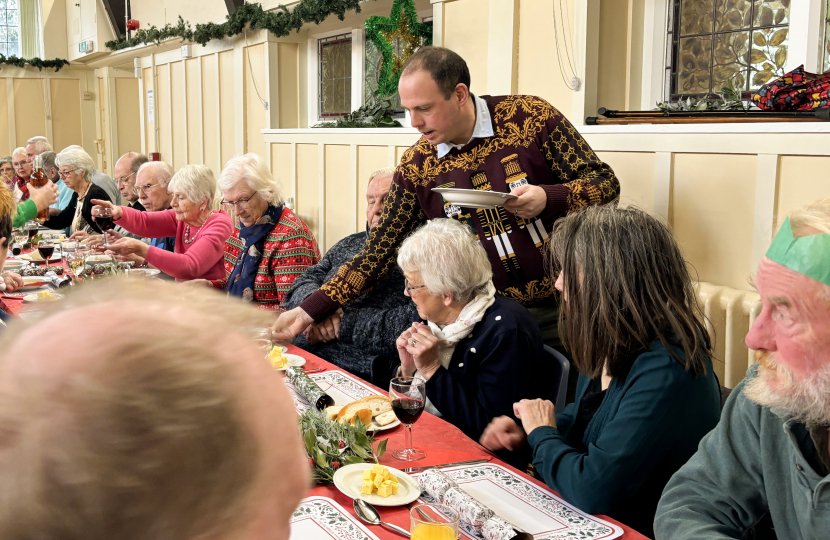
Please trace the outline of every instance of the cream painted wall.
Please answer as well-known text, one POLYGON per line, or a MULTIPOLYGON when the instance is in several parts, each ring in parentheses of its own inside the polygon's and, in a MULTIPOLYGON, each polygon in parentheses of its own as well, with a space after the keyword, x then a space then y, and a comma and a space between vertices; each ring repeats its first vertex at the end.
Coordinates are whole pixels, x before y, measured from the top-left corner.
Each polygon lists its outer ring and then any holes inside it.
POLYGON ((777 194, 775 231, 789 213, 798 208, 816 200, 830 197, 830 157, 822 156, 781 156, 777 194))
POLYGON ((321 229, 320 212, 320 201, 325 195, 325 191, 321 191, 320 178, 323 173, 324 164, 318 153, 323 149, 316 144, 296 144, 296 168, 297 180, 296 209, 297 213, 307 224, 319 242, 321 229))
POLYGON ((654 174, 655 158, 653 153, 613 152, 597 152, 597 156, 611 166, 620 182, 621 188, 620 206, 636 206, 650 212, 654 211, 654 174))
POLYGON ((264 139, 261 134, 261 130, 267 128, 267 112, 261 101, 267 101, 265 81, 266 70, 265 65, 265 44, 244 48, 244 54, 246 59, 244 63, 245 109, 245 131, 246 135, 245 142, 246 150, 263 156, 267 156, 266 145, 264 139))
MULTIPOLYGON (((521 0, 520 11, 518 58, 518 93, 540 96, 549 102, 567 117, 571 117, 573 93, 563 80, 559 67, 555 43, 553 39, 554 33, 553 3, 549 0, 521 0)), ((570 25, 570 35, 573 36, 573 18, 566 16, 570 25)), ((565 58, 564 42, 560 42, 561 53, 565 58)), ((452 33, 453 29, 449 28, 447 32, 452 33)), ((565 4, 572 6, 572 1, 565 4)))
POLYGON ((227 10, 223 0, 177 0, 173 2, 162 0, 131 0, 131 11, 133 18, 140 21, 141 27, 147 29, 151 24, 161 28, 167 23, 176 26, 179 14, 185 20, 192 24, 214 22, 221 22, 227 17, 227 10))
POLYGON ((140 113, 140 99, 138 79, 132 78, 114 78, 116 99, 117 121, 117 145, 115 155, 119 157, 128 152, 141 152, 140 113))
POLYGON ((219 171, 223 165, 219 148, 220 144, 219 119, 220 112, 219 103, 219 86, 214 82, 218 80, 218 59, 216 55, 208 55, 201 58, 202 74, 200 83, 202 91, 201 98, 202 108, 200 112, 203 124, 203 133, 205 164, 211 166, 214 171, 219 171))
POLYGON ((298 105, 300 100, 299 75, 299 45, 292 43, 280 43, 278 48, 279 78, 279 128, 296 128, 300 126, 300 109, 298 105))
MULTIPOLYGON (((443 15, 445 28, 449 30, 444 37, 444 46, 456 52, 466 60, 470 71, 472 92, 481 95, 487 94, 487 74, 488 37, 487 30, 489 22, 489 0, 458 0, 443 3, 444 9, 443 15)), ((509 72, 505 76, 510 77, 509 72)))
POLYGON ((342 238, 354 232, 354 214, 356 207, 356 185, 352 178, 353 165, 349 146, 343 145, 326 145, 325 150, 325 177, 326 181, 325 194, 325 237, 324 244, 319 247, 326 251, 342 238))
POLYGON ((218 75, 219 83, 220 136, 220 144, 221 164, 224 165, 235 153, 235 135, 234 131, 235 105, 234 68, 234 51, 222 51, 218 55, 219 71, 218 75))
POLYGON ((712 154, 675 154, 674 159, 671 204, 671 221, 674 233, 683 250, 686 259, 694 265, 701 281, 726 285, 738 289, 748 289, 749 267, 747 261, 751 260, 755 200, 756 156, 712 154))
POLYGON ((627 25, 630 0, 607 0, 600 3, 600 19, 597 106, 621 111, 626 109, 626 82, 628 26, 627 25))
POLYGON ((203 116, 201 66, 201 59, 193 58, 184 61, 185 67, 186 102, 185 106, 186 118, 186 134, 187 158, 189 163, 203 163, 202 151, 204 135, 202 123, 203 116))
POLYGON ((92 72, 66 68, 57 73, 49 70, 39 71, 32 68, 23 69, 4 66, 0 80, 0 156, 8 156, 15 147, 25 146, 28 138, 39 135, 46 136, 58 151, 70 144, 80 144, 96 160, 98 156, 94 142, 98 132, 96 113, 97 92, 92 72), (92 89, 96 99, 86 101, 82 99, 82 92, 92 89))
POLYGON ((367 205, 365 195, 370 175, 377 170, 389 166, 389 152, 387 147, 377 146, 359 146, 357 149, 358 160, 357 169, 357 207, 354 228, 354 232, 359 232, 365 229, 366 223, 366 215, 367 205))

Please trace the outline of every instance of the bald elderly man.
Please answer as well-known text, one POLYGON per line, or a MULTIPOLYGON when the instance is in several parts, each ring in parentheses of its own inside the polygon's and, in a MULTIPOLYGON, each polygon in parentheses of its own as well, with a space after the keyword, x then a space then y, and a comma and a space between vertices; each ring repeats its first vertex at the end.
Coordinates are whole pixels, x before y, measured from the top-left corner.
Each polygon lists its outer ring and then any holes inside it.
POLYGON ((277 372, 264 360, 256 345, 238 328, 251 324, 262 324, 256 309, 214 293, 137 280, 130 288, 122 279, 84 286, 82 293, 43 314, 34 325, 22 320, 9 327, 0 344, 0 539, 9 540, 41 538, 82 539, 288 539, 290 518, 309 485, 309 472, 292 402, 277 372), (83 321, 84 332, 77 332, 78 321, 83 321))
POLYGON ((756 362, 727 400, 718 426, 701 441, 698 452, 675 474, 665 488, 656 513, 655 530, 657 539, 721 539, 742 538, 817 539, 830 537, 830 359, 830 199, 824 199, 792 213, 782 225, 756 272, 755 282, 763 307, 746 337, 746 345, 755 351, 756 362))

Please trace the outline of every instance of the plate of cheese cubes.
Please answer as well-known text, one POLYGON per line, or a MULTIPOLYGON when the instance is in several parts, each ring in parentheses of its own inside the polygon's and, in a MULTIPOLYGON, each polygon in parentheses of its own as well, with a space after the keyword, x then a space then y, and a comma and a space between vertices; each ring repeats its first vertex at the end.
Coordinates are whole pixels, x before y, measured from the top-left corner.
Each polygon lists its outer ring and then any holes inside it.
POLYGON ((303 365, 307 362, 305 359, 297 355, 289 354, 285 353, 286 348, 276 345, 268 353, 267 358, 275 369, 279 371, 283 371, 288 367, 298 367, 303 365))
POLYGON ((396 506, 405 505, 417 500, 421 493, 421 488, 418 482, 400 470, 378 464, 365 463, 344 466, 336 471, 333 478, 335 486, 343 493, 353 499, 362 499, 376 506, 396 506))

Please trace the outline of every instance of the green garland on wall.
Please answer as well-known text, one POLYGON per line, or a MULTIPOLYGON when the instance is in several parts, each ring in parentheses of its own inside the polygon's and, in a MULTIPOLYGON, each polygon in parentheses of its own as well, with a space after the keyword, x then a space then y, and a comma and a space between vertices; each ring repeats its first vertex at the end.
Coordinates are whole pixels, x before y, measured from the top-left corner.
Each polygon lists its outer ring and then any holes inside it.
POLYGON ((25 68, 26 65, 30 65, 41 70, 45 68, 52 69, 59 71, 62 67, 70 65, 70 62, 64 59, 57 58, 50 60, 45 60, 38 58, 31 58, 27 59, 18 57, 13 55, 8 57, 0 53, 0 65, 5 64, 21 68, 25 68))
POLYGON ((175 27, 168 24, 160 29, 152 25, 147 29, 139 29, 130 40, 121 39, 106 42, 105 46, 112 51, 154 43, 159 44, 166 39, 178 37, 185 41, 189 41, 204 45, 213 40, 234 36, 243 32, 248 24, 250 29, 264 29, 278 37, 288 36, 292 30, 299 31, 304 24, 312 22, 319 24, 332 14, 337 15, 338 19, 343 20, 347 11, 360 12, 359 0, 303 0, 297 6, 290 10, 284 5, 277 6, 276 10, 267 12, 263 10, 261 4, 253 3, 245 4, 228 16, 226 22, 219 24, 212 23, 198 24, 192 29, 190 23, 183 20, 180 16, 175 27))

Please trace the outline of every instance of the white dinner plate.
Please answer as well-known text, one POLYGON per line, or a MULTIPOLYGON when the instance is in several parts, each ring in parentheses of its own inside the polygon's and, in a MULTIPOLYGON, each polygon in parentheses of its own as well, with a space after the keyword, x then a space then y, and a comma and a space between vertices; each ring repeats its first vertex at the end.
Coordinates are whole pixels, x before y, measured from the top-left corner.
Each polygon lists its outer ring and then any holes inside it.
POLYGON ((335 486, 344 494, 353 499, 362 499, 375 506, 399 506, 408 504, 418 499, 421 494, 420 484, 413 478, 399 470, 390 467, 386 467, 392 475, 398 479, 399 487, 397 494, 385 497, 375 494, 369 495, 361 494, 363 471, 371 469, 374 463, 351 464, 343 467, 336 471, 333 478, 335 486))
MULTIPOLYGON (((40 263, 44 262, 44 260, 37 251, 33 251, 33 252, 16 256, 18 260, 30 262, 40 263)), ((61 258, 61 254, 60 249, 56 248, 49 260, 52 261, 59 261, 61 258)))
POLYGON ((59 300, 63 298, 63 294, 52 292, 50 298, 46 299, 40 299, 37 293, 35 293, 24 296, 23 301, 30 303, 47 302, 51 302, 59 300))
POLYGON ((25 276, 21 278, 23 279, 24 285, 16 291, 27 291, 37 289, 41 287, 50 283, 50 281, 43 277, 37 276, 25 276))
POLYGON ((91 264, 112 263, 114 259, 110 256, 101 254, 102 255, 91 255, 86 258, 86 263, 91 264))
POLYGON ((157 275, 161 272, 159 269, 151 268, 134 268, 130 269, 127 275, 135 277, 152 277, 157 275))
POLYGON ((441 194, 445 201, 450 204, 462 207, 480 209, 493 209, 504 204, 505 201, 518 198, 515 194, 471 189, 451 188, 432 188, 432 191, 441 194))
POLYGON ((14 259, 6 259, 3 266, 4 271, 18 272, 30 264, 26 261, 14 259))

